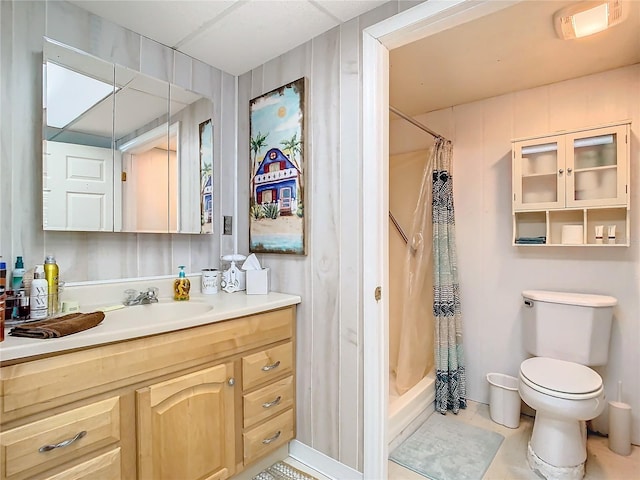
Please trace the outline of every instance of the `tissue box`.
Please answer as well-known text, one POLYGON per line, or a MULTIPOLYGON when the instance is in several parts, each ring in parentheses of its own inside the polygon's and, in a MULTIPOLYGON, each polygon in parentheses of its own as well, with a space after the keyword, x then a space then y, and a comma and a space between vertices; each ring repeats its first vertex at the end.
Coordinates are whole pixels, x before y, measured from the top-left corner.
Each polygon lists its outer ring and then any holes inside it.
POLYGON ((269 291, 269 268, 264 268, 260 270, 246 270, 246 294, 267 294, 269 291))

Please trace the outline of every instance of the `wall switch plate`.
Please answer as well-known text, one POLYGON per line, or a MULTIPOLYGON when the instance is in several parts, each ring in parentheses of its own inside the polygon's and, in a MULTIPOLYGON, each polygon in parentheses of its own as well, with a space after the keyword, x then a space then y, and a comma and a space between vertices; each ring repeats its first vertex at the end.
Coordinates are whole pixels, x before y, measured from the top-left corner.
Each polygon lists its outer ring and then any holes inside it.
POLYGON ((232 233, 232 216, 224 216, 223 219, 223 235, 231 235, 232 233))

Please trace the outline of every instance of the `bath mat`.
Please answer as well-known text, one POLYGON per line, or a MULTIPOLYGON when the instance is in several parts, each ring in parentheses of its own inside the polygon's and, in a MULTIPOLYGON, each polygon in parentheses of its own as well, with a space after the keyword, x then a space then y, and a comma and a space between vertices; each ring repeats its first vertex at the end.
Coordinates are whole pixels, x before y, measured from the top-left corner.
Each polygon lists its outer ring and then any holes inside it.
POLYGON ((435 412, 407 439, 391 452, 390 460, 432 480, 481 480, 505 437, 500 434, 467 424, 457 419, 452 414, 442 415, 435 412))
POLYGON ((317 480, 316 478, 305 473, 283 462, 278 462, 264 470, 254 477, 252 480, 317 480))

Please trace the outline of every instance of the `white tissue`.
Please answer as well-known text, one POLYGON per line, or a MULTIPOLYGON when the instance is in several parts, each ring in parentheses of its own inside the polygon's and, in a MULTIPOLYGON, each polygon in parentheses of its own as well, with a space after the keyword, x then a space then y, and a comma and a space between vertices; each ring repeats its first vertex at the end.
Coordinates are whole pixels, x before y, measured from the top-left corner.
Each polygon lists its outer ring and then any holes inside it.
POLYGON ((255 254, 250 254, 246 259, 242 266, 242 270, 261 270, 262 268, 258 259, 255 254))

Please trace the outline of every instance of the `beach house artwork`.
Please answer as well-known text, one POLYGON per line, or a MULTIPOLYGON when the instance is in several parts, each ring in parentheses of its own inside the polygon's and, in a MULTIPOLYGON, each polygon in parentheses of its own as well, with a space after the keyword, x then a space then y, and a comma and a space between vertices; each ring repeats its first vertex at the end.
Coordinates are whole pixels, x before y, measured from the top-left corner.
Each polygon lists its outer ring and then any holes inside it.
POLYGON ((250 180, 250 251, 256 253, 280 253, 305 254, 304 185, 304 121, 305 79, 302 78, 251 100, 250 105, 250 147, 251 157, 250 180))

